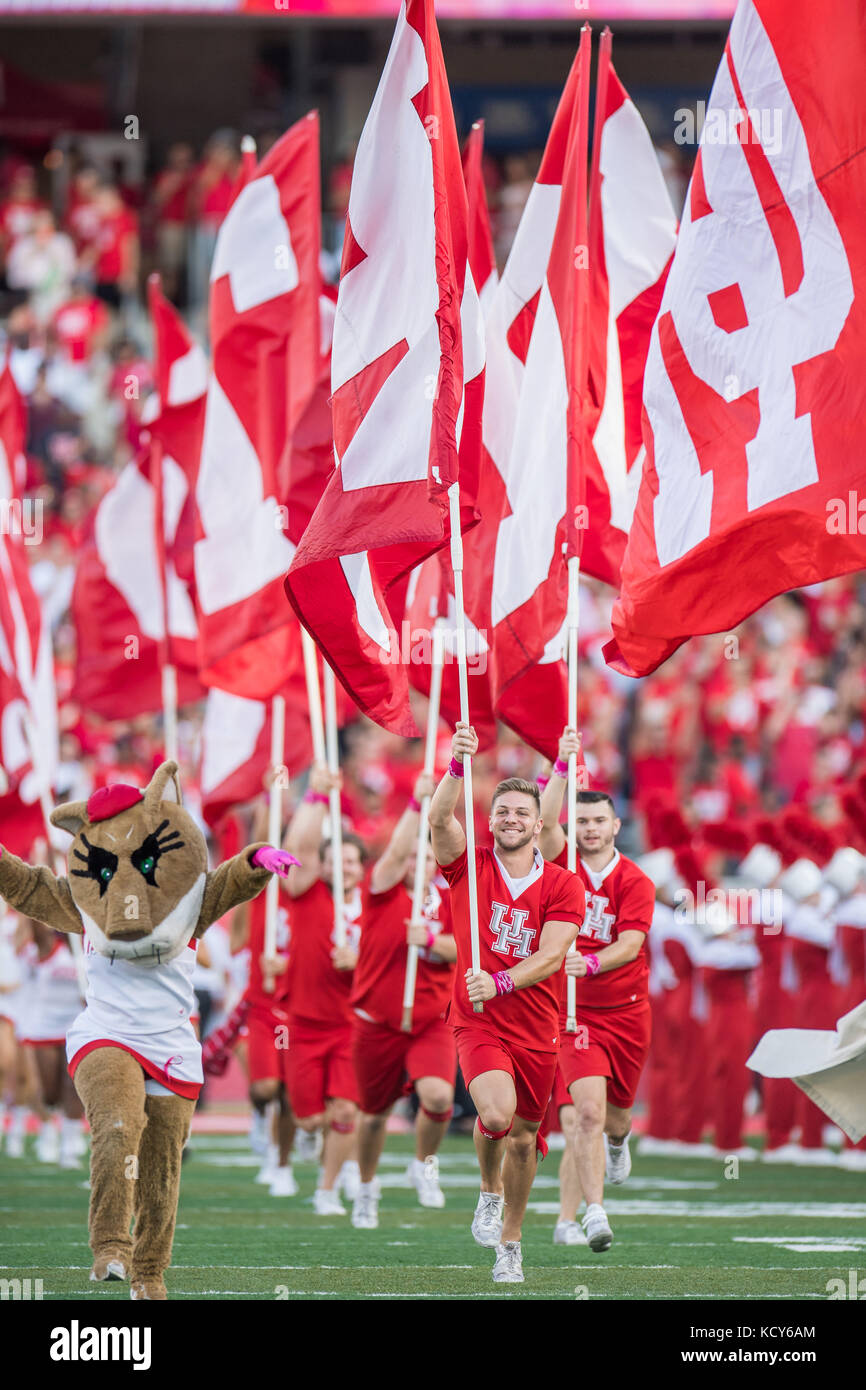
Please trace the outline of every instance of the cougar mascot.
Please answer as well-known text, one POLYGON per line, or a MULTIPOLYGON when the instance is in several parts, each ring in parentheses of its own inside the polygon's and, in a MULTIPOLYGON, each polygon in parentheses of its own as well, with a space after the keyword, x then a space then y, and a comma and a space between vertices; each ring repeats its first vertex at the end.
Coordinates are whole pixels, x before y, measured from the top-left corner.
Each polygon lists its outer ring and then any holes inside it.
POLYGON ((90 1280, 129 1279, 132 1299, 166 1299, 163 1275, 170 1262, 178 1199, 182 1153, 202 1080, 201 1049, 190 1020, 195 1004, 192 982, 197 938, 227 910, 256 896, 275 872, 284 878, 295 859, 267 845, 254 845, 208 873, 205 839, 182 805, 176 763, 165 762, 143 791, 123 784, 102 788, 85 801, 62 805, 53 811, 50 821, 75 836, 68 855, 69 876, 58 878, 46 866, 33 867, 0 847, 0 893, 15 910, 62 931, 83 936, 88 983, 85 1008, 67 1034, 67 1061, 91 1129, 91 1184, 89 1236, 94 1259, 90 1280))

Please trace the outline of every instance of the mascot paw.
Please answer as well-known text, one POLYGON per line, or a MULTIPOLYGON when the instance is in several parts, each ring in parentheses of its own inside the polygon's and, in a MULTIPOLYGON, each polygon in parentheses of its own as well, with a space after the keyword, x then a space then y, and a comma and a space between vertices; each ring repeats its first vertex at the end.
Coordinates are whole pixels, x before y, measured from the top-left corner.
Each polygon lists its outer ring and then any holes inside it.
POLYGON ((91 1281, 114 1281, 125 1280, 128 1276, 127 1268, 122 1259, 115 1257, 103 1257, 95 1260, 89 1277, 91 1281))
POLYGON ((292 855, 285 851, 266 846, 258 849, 252 857, 252 862, 254 866, 266 869, 283 877, 288 877, 289 867, 299 865, 299 860, 292 855))
POLYGON ((168 1296, 166 1288, 162 1278, 157 1276, 148 1278, 134 1278, 131 1284, 130 1293, 131 1300, 167 1300, 168 1296))

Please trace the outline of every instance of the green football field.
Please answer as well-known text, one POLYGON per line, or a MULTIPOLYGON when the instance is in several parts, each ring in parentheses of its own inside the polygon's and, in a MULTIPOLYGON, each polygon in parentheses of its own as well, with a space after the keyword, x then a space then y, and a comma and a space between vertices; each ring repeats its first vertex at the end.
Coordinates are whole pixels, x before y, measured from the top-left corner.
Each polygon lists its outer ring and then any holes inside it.
MULTIPOLYGON (((493 1286, 490 1276, 493 1253, 475 1246, 468 1229, 478 1187, 471 1140, 451 1137, 442 1153, 442 1183, 448 1203, 442 1212, 421 1209, 403 1179, 411 1143, 390 1136, 381 1172, 383 1190, 378 1231, 354 1231, 347 1217, 316 1218, 310 1204, 316 1174, 313 1164, 295 1165, 301 1192, 293 1199, 274 1199, 252 1181, 258 1167, 243 1135, 195 1135, 184 1169, 173 1265, 166 1278, 173 1299, 637 1299, 725 1300, 748 1299, 827 1300, 829 1280, 866 1274, 866 1175, 829 1168, 764 1167, 758 1162, 740 1163, 738 1176, 728 1176, 722 1161, 636 1157, 632 1176, 624 1187, 609 1190, 606 1206, 616 1240, 606 1254, 553 1245, 559 1155, 553 1151, 539 1169, 523 1239, 525 1285, 493 1286)), ((127 1284, 90 1285, 85 1170, 75 1173, 1 1155, 0 1166, 0 1278, 42 1279, 44 1299, 129 1299, 127 1284)))

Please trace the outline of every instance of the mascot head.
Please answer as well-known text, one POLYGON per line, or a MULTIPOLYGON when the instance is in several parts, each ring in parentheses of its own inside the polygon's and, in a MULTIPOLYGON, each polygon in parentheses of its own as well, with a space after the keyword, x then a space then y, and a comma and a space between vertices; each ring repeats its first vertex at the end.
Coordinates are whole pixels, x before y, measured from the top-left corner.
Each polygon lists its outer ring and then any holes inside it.
POLYGON ((121 783, 98 790, 88 800, 59 806, 51 815, 51 822, 75 836, 68 857, 69 886, 92 947, 101 954, 154 966, 172 960, 190 940, 199 918, 207 873, 207 855, 204 837, 189 814, 182 808, 176 762, 166 762, 159 767, 144 791, 121 783))

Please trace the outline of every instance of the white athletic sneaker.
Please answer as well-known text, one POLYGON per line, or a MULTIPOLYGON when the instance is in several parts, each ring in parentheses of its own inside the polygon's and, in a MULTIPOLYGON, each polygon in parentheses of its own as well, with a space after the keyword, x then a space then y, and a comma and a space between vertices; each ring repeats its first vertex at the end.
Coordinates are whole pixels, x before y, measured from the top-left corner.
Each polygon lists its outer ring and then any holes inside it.
POLYGON ((407 1170, 407 1176, 415 1187, 421 1207, 440 1209, 445 1206, 445 1197, 440 1185, 438 1159, 434 1154, 423 1160, 413 1159, 407 1170))
POLYGON ((42 1126, 36 1141, 36 1158, 43 1163, 54 1164, 58 1163, 60 1155, 60 1135, 57 1126, 50 1121, 45 1121, 42 1126))
POLYGON ((323 1135, 321 1130, 307 1131, 299 1128, 296 1133, 295 1140, 295 1152, 298 1162, 317 1162, 321 1155, 323 1143, 323 1135))
POLYGON ((268 1144, 262 1166, 255 1178, 255 1183, 270 1186, 273 1182, 279 1166, 279 1146, 272 1144, 268 1144))
POLYGON ((629 1149, 628 1134, 623 1140, 621 1145, 617 1146, 613 1145, 608 1136, 604 1134, 604 1142, 606 1166, 606 1179, 616 1186, 626 1181, 631 1171, 632 1164, 629 1149))
POLYGON ((592 1204, 588 1209, 583 1221, 583 1229, 590 1247, 595 1253, 600 1253, 609 1249, 612 1243, 613 1235, 603 1208, 598 1204, 592 1204))
POLYGON ((504 1244, 498 1244, 496 1248, 497 1252, 496 1260, 493 1267, 492 1277, 494 1282, 516 1283, 524 1282, 524 1275, 522 1269, 522 1259, 521 1246, 519 1242, 509 1242, 504 1244))
POLYGON ((732 1157, 742 1161, 755 1161, 758 1157, 758 1151, 750 1146, 745 1145, 731 1150, 716 1149, 716 1157, 723 1161, 732 1157))
POLYGON ((478 1244, 486 1248, 495 1248, 499 1246, 501 1238, 504 1208, 504 1196, 481 1191, 479 1196, 471 1228, 471 1233, 478 1244))
POLYGON ((377 1180, 373 1179, 369 1184, 360 1183, 354 1202, 351 1217, 351 1225, 358 1229, 377 1229, 379 1224, 378 1209, 380 1193, 380 1186, 377 1180))
POLYGON ((313 1206, 315 1214, 321 1216, 346 1215, 346 1208, 342 1205, 337 1191, 318 1187, 313 1193, 313 1206))
POLYGON ((24 1156, 24 1151, 25 1135, 22 1130, 10 1130, 6 1137, 5 1149, 7 1157, 20 1158, 24 1156))
POLYGON ((765 1149, 762 1154, 762 1162, 769 1164, 787 1164, 797 1162, 801 1151, 799 1144, 787 1143, 772 1149, 765 1149))
POLYGON ((839 1163, 842 1168, 853 1171, 866 1171, 866 1151, 858 1149, 843 1149, 839 1159, 839 1163))
POLYGON ((339 1194, 340 1190, 347 1201, 354 1202, 361 1185, 361 1178, 359 1165, 356 1160, 347 1160, 342 1166, 337 1179, 336 1189, 339 1194))
POLYGON ((269 1117, 267 1113, 260 1113, 254 1109, 252 1114, 249 1132, 249 1141, 251 1150, 256 1154, 262 1156, 266 1156, 268 1145, 269 1117))
POLYGON ((558 1221, 554 1229, 553 1238, 554 1244, 587 1246, 588 1242, 582 1227, 578 1221, 558 1221))
POLYGON ((273 1179, 269 1188, 269 1195, 276 1197, 291 1197, 297 1195, 299 1189, 290 1164, 275 1168, 273 1179))

